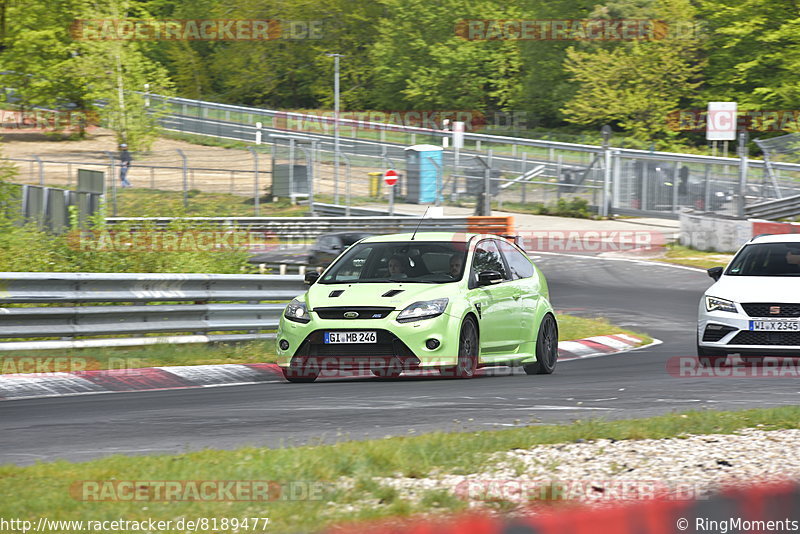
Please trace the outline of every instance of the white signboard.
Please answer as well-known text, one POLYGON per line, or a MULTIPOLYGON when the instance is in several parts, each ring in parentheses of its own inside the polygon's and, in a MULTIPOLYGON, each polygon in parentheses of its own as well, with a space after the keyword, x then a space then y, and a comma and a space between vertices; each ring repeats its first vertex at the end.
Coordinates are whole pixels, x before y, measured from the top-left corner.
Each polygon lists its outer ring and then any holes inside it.
POLYGON ((737 102, 708 102, 708 108, 706 126, 706 140, 717 141, 721 140, 728 141, 735 140, 737 133, 737 102))

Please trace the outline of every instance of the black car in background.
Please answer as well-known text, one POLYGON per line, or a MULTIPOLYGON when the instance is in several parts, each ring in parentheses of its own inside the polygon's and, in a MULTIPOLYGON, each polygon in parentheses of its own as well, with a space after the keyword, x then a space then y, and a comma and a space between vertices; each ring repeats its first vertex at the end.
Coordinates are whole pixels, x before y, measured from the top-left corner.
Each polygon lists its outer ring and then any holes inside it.
POLYGON ((308 256, 307 262, 309 266, 325 268, 345 250, 350 246, 364 238, 375 235, 371 233, 361 232, 340 232, 334 233, 324 234, 318 237, 312 246, 308 256))

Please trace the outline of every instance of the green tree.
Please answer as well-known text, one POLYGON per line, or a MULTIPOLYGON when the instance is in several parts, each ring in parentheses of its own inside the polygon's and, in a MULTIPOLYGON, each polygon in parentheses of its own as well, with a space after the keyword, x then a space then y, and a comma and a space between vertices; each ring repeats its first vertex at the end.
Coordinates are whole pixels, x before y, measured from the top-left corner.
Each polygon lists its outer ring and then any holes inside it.
MULTIPOLYGON (((703 61, 699 58, 699 40, 686 39, 684 35, 667 35, 663 38, 603 44, 587 44, 569 48, 564 66, 577 86, 575 94, 561 110, 567 121, 576 124, 597 127, 605 123, 612 123, 631 133, 633 137, 642 140, 671 138, 677 135, 667 118, 669 114, 694 99, 694 95, 701 83, 703 61)), ((626 13, 615 13, 613 7, 606 6, 603 13, 611 18, 642 17, 661 19, 677 27, 677 21, 693 21, 693 10, 687 0, 664 0, 658 4, 649 6, 637 6, 626 13)))
POLYGON ((520 95, 519 74, 522 68, 518 44, 510 40, 470 40, 456 34, 457 23, 472 19, 496 19, 519 18, 522 14, 515 8, 493 0, 474 2, 463 0, 449 0, 433 3, 422 0, 381 0, 386 9, 377 26, 378 38, 371 55, 375 72, 375 100, 378 105, 389 109, 402 108, 478 109, 483 110, 512 109, 518 104, 520 95))
POLYGON ((699 0, 698 5, 699 16, 706 21, 707 40, 705 50, 709 60, 706 75, 708 82, 697 103, 704 107, 707 100, 738 100, 740 109, 796 109, 800 102, 800 80, 797 75, 800 64, 800 6, 795 2, 751 0, 699 0))

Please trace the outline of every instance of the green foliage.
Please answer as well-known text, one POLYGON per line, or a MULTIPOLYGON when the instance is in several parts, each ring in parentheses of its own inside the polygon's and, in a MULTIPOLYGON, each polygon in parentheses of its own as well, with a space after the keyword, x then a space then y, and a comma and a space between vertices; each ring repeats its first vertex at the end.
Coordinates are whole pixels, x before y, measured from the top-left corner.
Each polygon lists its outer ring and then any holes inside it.
POLYGON ((772 0, 607 0, 600 4, 590 0, 502 2, 498 0, 322 0, 310 3, 287 0, 144 0, 136 3, 130 0, 0 2, 5 27, 0 28, 0 68, 5 86, 14 87, 21 107, 73 105, 91 111, 99 99, 106 102, 102 120, 134 149, 147 148, 153 139, 156 115, 143 112, 142 86, 149 83, 151 92, 166 93, 174 87, 181 96, 273 108, 316 109, 333 107, 333 59, 325 54, 341 53, 341 110, 462 110, 527 112, 526 125, 539 131, 568 129, 593 134, 606 122, 624 135, 626 145, 640 148, 685 149, 685 144, 702 143, 700 136, 672 131, 666 115, 680 109, 704 108, 708 100, 738 100, 741 109, 796 109, 800 101, 800 84, 795 73, 800 63, 800 16, 796 6, 772 0), (265 41, 90 41, 73 38, 69 29, 75 19, 266 19, 282 21, 283 38, 265 41), (670 32, 655 39, 635 41, 466 40, 456 30, 466 20, 560 20, 587 19, 653 19, 665 21, 670 32), (303 36, 304 23, 318 33, 303 36))
MULTIPOLYGON (((546 204, 539 202, 523 204, 509 202, 503 204, 503 210, 527 213, 532 213, 538 215, 548 215, 564 217, 583 218, 591 219, 596 217, 589 207, 589 203, 586 199, 578 197, 560 198, 554 203, 550 204, 546 204)), ((496 205, 494 209, 500 209, 496 205)))
MULTIPOLYGON (((680 104, 700 86, 701 63, 696 40, 686 40, 683 35, 673 36, 668 33, 665 39, 617 43, 613 46, 598 44, 572 47, 567 52, 567 59, 563 66, 577 85, 578 89, 574 96, 561 110, 568 122, 599 127, 606 123, 617 125, 640 140, 675 137, 678 133, 671 129, 667 117, 669 113, 680 109, 680 104)), ((659 6, 622 14, 629 16, 647 16, 654 18, 669 16, 668 25, 693 21, 691 4, 686 0, 664 0, 659 6)))
POLYGON ((134 150, 147 149, 156 137, 156 116, 145 112, 143 97, 133 91, 142 91, 144 83, 149 83, 152 91, 169 92, 170 84, 166 68, 146 56, 146 42, 115 40, 87 40, 73 34, 71 30, 76 20, 147 18, 148 14, 142 4, 133 4, 126 0, 108 0, 98 3, 81 0, 56 0, 52 2, 16 2, 2 3, 7 27, 2 37, 3 50, 0 54, 0 70, 12 73, 4 76, 4 85, 15 88, 15 95, 23 109, 38 106, 61 109, 68 105, 85 112, 99 111, 104 124, 116 131, 118 142, 126 142, 134 150), (98 109, 97 101, 104 101, 106 105, 98 109))
MULTIPOLYGON (((73 230, 62 236, 51 235, 33 223, 18 225, 0 222, 0 272, 121 272, 184 273, 224 273, 235 274, 254 271, 247 261, 249 254, 244 250, 208 250, 204 247, 183 246, 176 250, 157 245, 150 247, 128 247, 134 237, 128 237, 132 228, 122 225, 109 229, 95 219, 91 230, 73 230)), ((212 227, 190 226, 177 221, 162 232, 152 227, 141 227, 136 230, 140 243, 153 235, 191 236, 214 231, 212 227)))

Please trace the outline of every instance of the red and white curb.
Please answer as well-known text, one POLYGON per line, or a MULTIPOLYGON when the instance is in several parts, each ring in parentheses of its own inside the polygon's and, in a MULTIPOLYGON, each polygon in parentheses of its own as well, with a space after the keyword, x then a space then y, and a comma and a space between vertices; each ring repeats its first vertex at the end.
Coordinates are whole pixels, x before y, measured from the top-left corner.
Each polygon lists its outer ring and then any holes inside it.
MULTIPOLYGON (((227 386, 283 381, 282 372, 276 364, 233 364, 159 367, 51 373, 8 374, 0 376, 0 400, 10 400, 121 392, 147 391, 227 386)), ((563 341, 559 343, 559 362, 608 355, 640 348, 643 340, 624 334, 600 336, 574 341, 563 341)))
MULTIPOLYGON (((637 337, 625 334, 596 336, 579 340, 571 341, 563 341, 559 342, 558 347, 559 356, 557 361, 565 361, 590 358, 629 351, 643 346, 643 340, 637 337)), ((655 340, 652 344, 657 344, 661 341, 655 340)))

